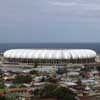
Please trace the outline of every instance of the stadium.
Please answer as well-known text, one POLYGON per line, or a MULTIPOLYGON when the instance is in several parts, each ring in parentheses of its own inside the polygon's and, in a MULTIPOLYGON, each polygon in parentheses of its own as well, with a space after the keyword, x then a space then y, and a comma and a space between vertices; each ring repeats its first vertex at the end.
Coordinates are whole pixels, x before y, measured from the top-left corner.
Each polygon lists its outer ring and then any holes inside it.
POLYGON ((51 65, 56 64, 54 65, 67 64, 71 63, 74 64, 81 64, 94 63, 95 61, 96 56, 96 52, 94 50, 88 49, 13 49, 5 51, 3 57, 4 55, 4 59, 6 63, 10 63, 17 64, 17 63, 36 64, 36 63, 38 64, 47 65, 51 65))

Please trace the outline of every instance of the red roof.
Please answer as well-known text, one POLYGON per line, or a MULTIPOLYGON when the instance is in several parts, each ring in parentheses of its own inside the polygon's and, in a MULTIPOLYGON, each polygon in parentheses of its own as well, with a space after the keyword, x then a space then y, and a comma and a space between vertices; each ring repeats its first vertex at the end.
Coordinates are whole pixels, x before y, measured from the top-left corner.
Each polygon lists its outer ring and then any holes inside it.
MULTIPOLYGON (((23 91, 27 91, 27 88, 12 88, 7 91, 12 92, 18 92, 23 91)), ((0 90, 0 96, 6 93, 6 91, 4 90, 0 90)))
POLYGON ((13 92, 24 91, 28 90, 26 89, 28 88, 12 88, 7 91, 13 92))
POLYGON ((37 99, 35 100, 56 100, 58 99, 50 98, 39 98, 37 99))
POLYGON ((0 96, 6 93, 5 90, 1 90, 0 92, 0 96))

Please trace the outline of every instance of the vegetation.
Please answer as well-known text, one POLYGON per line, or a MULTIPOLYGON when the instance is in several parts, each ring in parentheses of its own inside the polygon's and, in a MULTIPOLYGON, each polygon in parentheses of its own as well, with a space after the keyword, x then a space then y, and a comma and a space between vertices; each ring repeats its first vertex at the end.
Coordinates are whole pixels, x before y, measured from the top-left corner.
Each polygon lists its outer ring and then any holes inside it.
POLYGON ((46 81, 52 83, 57 83, 57 79, 49 77, 46 81))
POLYGON ((62 87, 54 84, 50 84, 46 86, 44 90, 37 90, 35 91, 35 95, 42 97, 49 98, 54 98, 58 100, 75 100, 74 97, 75 99, 75 94, 71 92, 68 88, 62 87))
POLYGON ((29 72, 31 73, 29 74, 38 75, 39 73, 37 71, 33 70, 29 72))
POLYGON ((72 93, 68 88, 63 87, 59 87, 54 91, 56 92, 54 92, 57 99, 60 100, 74 100, 75 96, 76 95, 72 93))
POLYGON ((5 87, 3 79, 3 73, 1 69, 0 72, 0 89, 4 89, 5 87))
POLYGON ((57 85, 53 84, 50 84, 46 86, 45 89, 44 96, 50 98, 55 98, 55 93, 53 92, 57 92, 55 90, 57 89, 57 85))
MULTIPOLYGON (((5 97, 6 98, 8 98, 3 100, 16 100, 18 96, 18 93, 14 92, 10 93, 12 92, 10 92, 6 94, 5 97)), ((0 98, 0 100, 1 100, 1 99, 0 98)))
POLYGON ((32 79, 31 75, 17 75, 14 80, 13 83, 16 84, 18 84, 29 83, 33 80, 32 79))
POLYGON ((100 75, 100 66, 97 66, 96 68, 99 73, 99 77, 100 75))
POLYGON ((97 66, 96 68, 100 73, 100 66, 97 66))
POLYGON ((18 87, 21 88, 25 88, 26 86, 22 84, 18 87))
POLYGON ((0 80, 0 89, 4 89, 5 87, 4 82, 1 78, 0 80))
POLYGON ((3 74, 3 72, 0 68, 0 77, 2 80, 3 74))
POLYGON ((85 72, 90 71, 88 67, 89 66, 87 66, 83 68, 82 67, 81 72, 85 72))
POLYGON ((16 84, 12 84, 9 88, 17 88, 18 86, 16 84))
POLYGON ((0 100, 9 100, 4 96, 0 96, 0 100))

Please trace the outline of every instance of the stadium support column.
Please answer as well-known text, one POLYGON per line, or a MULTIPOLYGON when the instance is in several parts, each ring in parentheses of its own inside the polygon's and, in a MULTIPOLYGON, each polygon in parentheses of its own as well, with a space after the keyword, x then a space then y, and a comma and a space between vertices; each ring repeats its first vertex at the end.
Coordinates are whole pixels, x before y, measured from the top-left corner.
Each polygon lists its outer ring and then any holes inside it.
POLYGON ((86 64, 88 64, 88 61, 86 57, 86 64))
POLYGON ((75 63, 77 64, 77 59, 75 59, 75 63))
POLYGON ((28 58, 27 59, 27 65, 29 65, 28 58))
POLYGON ((35 68, 39 68, 40 69, 39 72, 40 70, 40 75, 42 75, 42 61, 39 57, 38 59, 35 59, 35 63, 34 64, 36 65, 35 68))
POLYGON ((80 64, 82 64, 83 60, 83 58, 80 58, 80 64))

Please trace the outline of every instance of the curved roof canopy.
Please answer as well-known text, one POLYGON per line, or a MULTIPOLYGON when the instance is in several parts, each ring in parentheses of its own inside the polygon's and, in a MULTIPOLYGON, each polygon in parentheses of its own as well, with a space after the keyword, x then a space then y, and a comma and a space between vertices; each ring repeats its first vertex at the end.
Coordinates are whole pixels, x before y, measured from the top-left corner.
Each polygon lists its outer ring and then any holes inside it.
POLYGON ((29 59, 80 59, 91 58, 95 58, 96 56, 96 52, 92 50, 88 49, 11 49, 13 50, 8 50, 5 52, 4 53, 4 57, 7 58, 22 58, 26 59, 24 58, 29 59))

